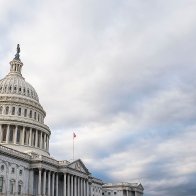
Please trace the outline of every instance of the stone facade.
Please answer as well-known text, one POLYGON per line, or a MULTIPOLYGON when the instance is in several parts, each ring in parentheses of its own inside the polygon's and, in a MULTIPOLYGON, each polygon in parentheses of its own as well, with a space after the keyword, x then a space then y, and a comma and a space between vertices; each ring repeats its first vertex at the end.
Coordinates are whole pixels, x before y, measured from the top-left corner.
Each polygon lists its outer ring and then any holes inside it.
POLYGON ((118 183, 114 184, 110 183, 108 184, 104 184, 102 188, 103 193, 102 194, 102 195, 107 196, 143 196, 143 192, 144 190, 143 186, 139 183, 118 183))
MULTIPOLYGON (((58 161, 51 157, 49 153, 49 141, 51 132, 48 126, 44 124, 44 120, 46 113, 39 102, 39 98, 35 90, 22 76, 21 71, 23 64, 20 60, 19 55, 20 49, 18 45, 16 57, 10 62, 10 71, 8 75, 0 81, 0 196, 17 196, 15 195, 33 196, 99 196, 107 194, 109 189, 115 189, 117 186, 109 187, 103 184, 102 180, 93 177, 86 167, 80 159, 70 162, 65 160, 63 161, 58 161)), ((136 191, 137 187, 134 188, 126 187, 126 190, 136 191)), ((137 194, 133 196, 141 196, 143 192, 142 188, 137 194)), ((122 188, 122 194, 118 194, 118 196, 124 196, 124 188, 122 188)), ((129 191, 127 196, 130 196, 129 191)))

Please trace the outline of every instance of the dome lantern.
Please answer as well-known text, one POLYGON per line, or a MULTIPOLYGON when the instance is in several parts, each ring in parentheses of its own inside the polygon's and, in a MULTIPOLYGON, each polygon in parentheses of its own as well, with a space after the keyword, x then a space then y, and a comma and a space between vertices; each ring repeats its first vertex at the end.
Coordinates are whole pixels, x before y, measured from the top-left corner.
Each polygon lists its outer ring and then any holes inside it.
POLYGON ((17 52, 14 59, 10 62, 11 67, 10 68, 10 74, 16 74, 22 76, 21 71, 23 64, 20 59, 20 54, 19 56, 20 50, 20 46, 21 45, 17 44, 17 52))

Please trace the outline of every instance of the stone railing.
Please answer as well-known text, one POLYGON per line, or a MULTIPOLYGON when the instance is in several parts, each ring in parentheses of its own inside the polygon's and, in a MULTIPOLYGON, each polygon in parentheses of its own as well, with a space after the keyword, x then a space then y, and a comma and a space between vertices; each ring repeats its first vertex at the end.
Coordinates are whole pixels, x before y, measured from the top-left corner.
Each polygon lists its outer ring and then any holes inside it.
POLYGON ((19 158, 25 159, 29 161, 30 159, 30 155, 20 152, 10 148, 6 147, 2 145, 0 145, 0 152, 8 154, 19 158))
POLYGON ((50 157, 49 157, 42 155, 35 154, 31 154, 31 160, 34 161, 39 161, 44 162, 57 166, 59 166, 59 162, 56 160, 50 157))
POLYGON ((62 160, 64 161, 58 161, 59 165, 62 166, 70 164, 70 162, 66 160, 62 160))

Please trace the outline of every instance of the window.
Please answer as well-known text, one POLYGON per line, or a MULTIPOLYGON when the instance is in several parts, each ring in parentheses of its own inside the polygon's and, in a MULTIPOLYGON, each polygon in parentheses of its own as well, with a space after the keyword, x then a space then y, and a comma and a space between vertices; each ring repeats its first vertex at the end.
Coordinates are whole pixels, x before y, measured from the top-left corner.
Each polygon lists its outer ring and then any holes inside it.
POLYGON ((4 165, 1 165, 1 171, 4 171, 4 165))
POLYGON ((14 181, 12 179, 10 182, 10 194, 13 194, 14 192, 14 181))
POLYGON ((32 117, 32 111, 30 111, 29 116, 31 119, 32 117))
POLYGON ((22 170, 20 168, 19 173, 19 175, 22 175, 22 170))
POLYGON ((15 107, 13 107, 12 110, 12 115, 15 115, 15 107))
POLYGON ((0 114, 4 113, 3 112, 3 107, 1 105, 0 110, 0 114))
POLYGON ((116 192, 114 192, 114 195, 116 195, 116 192))
POLYGON ((19 108, 18 111, 18 115, 21 116, 21 108, 19 108))
POLYGON ((34 118, 36 121, 36 112, 34 112, 34 118))
POLYGON ((0 177, 0 193, 4 192, 3 191, 3 177, 0 177))
POLYGON ((15 168, 11 168, 11 173, 13 174, 15 172, 15 168))
POLYGON ((22 189, 22 185, 20 184, 18 184, 18 195, 21 195, 22 189))
POLYGON ((9 112, 9 107, 7 105, 6 110, 6 114, 10 113, 9 112))
POLYGON ((27 115, 27 109, 25 109, 24 112, 24 117, 28 116, 27 115))

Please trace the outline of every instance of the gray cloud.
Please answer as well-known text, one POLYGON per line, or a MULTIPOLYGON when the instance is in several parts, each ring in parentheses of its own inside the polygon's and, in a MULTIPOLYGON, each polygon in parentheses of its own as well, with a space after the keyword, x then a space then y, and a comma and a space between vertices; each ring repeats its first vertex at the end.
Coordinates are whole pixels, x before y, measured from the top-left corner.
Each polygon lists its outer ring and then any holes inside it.
POLYGON ((19 1, 15 0, 11 3, 6 1, 0 1, 0 46, 1 69, 0 76, 3 77, 9 70, 8 62, 14 57, 16 44, 21 42, 21 58, 24 64, 23 71, 24 77, 34 86, 47 113, 46 123, 50 126, 52 132, 50 149, 51 155, 59 159, 72 159, 72 132, 76 131, 76 157, 82 158, 92 172, 106 181, 141 181, 145 188, 145 195, 169 195, 176 196, 196 194, 194 183, 196 170, 195 165, 195 109, 195 72, 196 57, 194 53, 196 49, 195 1, 150 1, 146 2, 133 0, 129 1, 93 1, 85 0, 81 2, 77 0, 67 1, 19 1))

